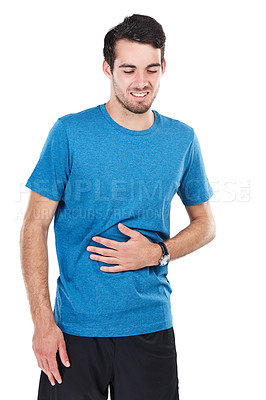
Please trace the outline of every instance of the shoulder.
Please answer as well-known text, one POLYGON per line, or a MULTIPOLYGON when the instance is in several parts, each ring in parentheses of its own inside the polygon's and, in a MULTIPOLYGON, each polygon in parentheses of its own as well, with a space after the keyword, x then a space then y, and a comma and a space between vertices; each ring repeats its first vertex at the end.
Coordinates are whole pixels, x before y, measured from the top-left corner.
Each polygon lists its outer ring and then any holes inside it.
POLYGON ((85 122, 86 123, 90 121, 97 121, 97 120, 99 113, 99 106, 94 106, 96 107, 89 108, 78 112, 72 113, 67 114, 60 117, 58 119, 62 124, 65 128, 74 128, 85 122))
POLYGON ((195 136, 195 132, 193 128, 189 125, 177 119, 172 118, 168 116, 163 115, 159 113, 158 113, 160 117, 163 129, 169 130, 169 132, 171 132, 175 135, 177 135, 179 139, 181 139, 185 140, 189 143, 193 142, 195 136))
POLYGON ((76 144, 74 143, 78 141, 90 132, 94 132, 96 127, 99 125, 99 120, 101 111, 98 105, 94 107, 90 108, 77 112, 67 114, 62 116, 57 119, 57 124, 60 124, 61 131, 64 131, 64 134, 71 146, 76 144))

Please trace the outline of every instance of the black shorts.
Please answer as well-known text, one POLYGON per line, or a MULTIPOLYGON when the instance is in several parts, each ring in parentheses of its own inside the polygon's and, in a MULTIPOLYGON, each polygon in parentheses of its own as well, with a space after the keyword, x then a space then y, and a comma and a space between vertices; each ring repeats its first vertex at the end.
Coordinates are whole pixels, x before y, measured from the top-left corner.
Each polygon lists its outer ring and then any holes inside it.
POLYGON ((119 337, 85 337, 70 335, 63 332, 71 366, 67 368, 62 363, 57 352, 57 360, 60 374, 62 378, 62 383, 52 386, 46 374, 41 370, 39 387, 38 400, 107 400, 110 386, 110 400, 179 400, 177 364, 177 357, 174 331, 172 327, 165 330, 139 335, 119 337))

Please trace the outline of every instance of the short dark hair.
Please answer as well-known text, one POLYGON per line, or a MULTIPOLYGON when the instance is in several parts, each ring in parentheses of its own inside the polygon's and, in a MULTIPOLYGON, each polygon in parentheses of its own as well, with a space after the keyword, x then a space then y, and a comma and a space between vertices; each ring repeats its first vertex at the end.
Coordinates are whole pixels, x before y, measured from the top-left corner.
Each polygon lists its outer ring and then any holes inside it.
POLYGON ((104 39, 104 45, 103 54, 106 61, 110 66, 112 72, 113 72, 115 57, 116 59, 115 49, 115 45, 117 40, 122 39, 127 39, 131 41, 135 41, 143 43, 150 44, 157 48, 161 49, 161 64, 164 59, 165 45, 166 37, 162 27, 155 19, 149 16, 137 14, 133 14, 133 15, 129 17, 125 17, 124 21, 116 26, 110 29, 106 35, 104 39))

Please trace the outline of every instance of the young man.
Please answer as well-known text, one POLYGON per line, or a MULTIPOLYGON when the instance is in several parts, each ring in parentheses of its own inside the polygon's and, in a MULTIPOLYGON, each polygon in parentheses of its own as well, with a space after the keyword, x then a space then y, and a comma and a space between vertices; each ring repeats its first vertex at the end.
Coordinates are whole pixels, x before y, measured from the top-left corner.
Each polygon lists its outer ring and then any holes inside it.
POLYGON ((171 287, 167 277, 169 261, 186 255, 210 242, 215 237, 215 224, 208 201, 213 193, 206 174, 198 140, 193 128, 179 121, 166 117, 150 108, 158 92, 161 78, 165 71, 166 63, 164 59, 165 36, 161 25, 151 17, 133 14, 105 35, 103 71, 111 83, 110 101, 84 111, 59 118, 51 129, 36 166, 26 184, 32 191, 21 231, 21 253, 22 267, 34 324, 33 349, 41 369, 38 399, 83 399, 98 400, 107 399, 109 385, 112 400, 175 400, 179 399, 175 340, 170 301, 171 287), (53 217, 60 274, 57 283, 55 307, 51 308, 48 285, 48 261, 47 240, 48 230, 53 217), (170 203, 176 192, 180 197, 190 218, 190 224, 174 237, 170 239, 170 203))

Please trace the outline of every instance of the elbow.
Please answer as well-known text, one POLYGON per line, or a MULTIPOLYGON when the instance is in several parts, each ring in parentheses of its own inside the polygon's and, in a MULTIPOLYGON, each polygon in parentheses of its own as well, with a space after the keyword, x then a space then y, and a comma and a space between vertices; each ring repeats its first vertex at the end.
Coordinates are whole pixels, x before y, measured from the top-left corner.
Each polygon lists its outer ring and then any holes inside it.
POLYGON ((19 240, 22 247, 25 241, 33 240, 33 239, 38 237, 43 236, 47 237, 48 233, 48 228, 50 227, 44 226, 38 221, 24 218, 20 231, 19 240))
POLYGON ((210 243, 216 236, 216 224, 213 218, 209 223, 209 227, 208 231, 209 241, 210 243))

